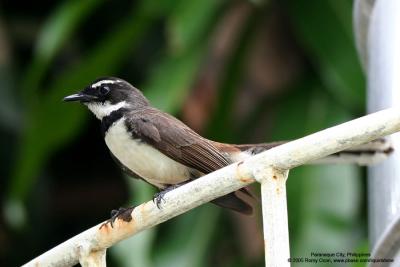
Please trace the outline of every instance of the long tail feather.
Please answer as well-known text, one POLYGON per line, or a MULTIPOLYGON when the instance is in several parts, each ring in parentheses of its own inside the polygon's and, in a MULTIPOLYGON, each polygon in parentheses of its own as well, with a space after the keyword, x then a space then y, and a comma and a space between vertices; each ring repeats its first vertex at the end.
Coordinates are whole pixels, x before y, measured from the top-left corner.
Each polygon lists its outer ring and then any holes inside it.
MULTIPOLYGON (((393 152, 393 148, 388 140, 380 138, 356 147, 341 151, 333 154, 321 159, 311 162, 311 164, 325 164, 348 163, 353 163, 361 165, 368 165, 375 164, 385 159, 393 152)), ((253 144, 235 145, 241 152, 248 152, 246 153, 241 153, 241 157, 246 157, 257 154, 288 142, 289 141, 282 141, 278 142, 257 144, 253 144)))
POLYGON ((248 203, 237 196, 235 192, 233 192, 229 194, 218 198, 212 201, 211 202, 221 207, 230 209, 246 215, 251 215, 253 212, 253 207, 248 203))

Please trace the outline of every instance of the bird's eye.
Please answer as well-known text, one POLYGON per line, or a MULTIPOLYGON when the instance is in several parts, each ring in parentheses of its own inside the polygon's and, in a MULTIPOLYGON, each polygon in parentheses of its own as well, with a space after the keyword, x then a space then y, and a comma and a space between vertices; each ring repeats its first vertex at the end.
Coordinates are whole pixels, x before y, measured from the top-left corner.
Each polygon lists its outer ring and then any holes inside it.
POLYGON ((104 96, 108 94, 110 92, 110 88, 107 86, 101 86, 100 89, 100 94, 104 96))

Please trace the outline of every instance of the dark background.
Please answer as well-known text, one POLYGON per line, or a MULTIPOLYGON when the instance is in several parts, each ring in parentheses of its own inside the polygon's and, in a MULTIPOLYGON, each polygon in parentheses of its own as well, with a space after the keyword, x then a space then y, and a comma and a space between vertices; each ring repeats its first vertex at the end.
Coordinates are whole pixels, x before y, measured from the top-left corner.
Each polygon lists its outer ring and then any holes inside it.
MULTIPOLYGON (((108 218, 111 209, 140 203, 151 199, 155 189, 142 182, 123 176, 110 157, 101 135, 98 121, 82 105, 61 103, 62 98, 81 89, 100 76, 116 76, 127 80, 142 90, 154 106, 175 115, 204 136, 221 142, 254 143, 297 138, 364 114, 365 98, 365 83, 354 46, 352 27, 352 0, 284 0, 280 1, 176 0, 108 1, 89 0, 85 1, 0 1, 0 182, 1 206, 0 229, 0 266, 21 265, 63 241, 108 218)), ((256 203, 256 215, 248 217, 207 204, 121 243, 108 251, 108 266, 183 266, 264 266, 260 203, 256 203)), ((289 225, 292 256, 307 257, 312 252, 367 251, 364 172, 357 166, 301 166, 290 173, 288 184, 289 225)), ((258 194, 258 186, 254 185, 252 190, 258 194)))

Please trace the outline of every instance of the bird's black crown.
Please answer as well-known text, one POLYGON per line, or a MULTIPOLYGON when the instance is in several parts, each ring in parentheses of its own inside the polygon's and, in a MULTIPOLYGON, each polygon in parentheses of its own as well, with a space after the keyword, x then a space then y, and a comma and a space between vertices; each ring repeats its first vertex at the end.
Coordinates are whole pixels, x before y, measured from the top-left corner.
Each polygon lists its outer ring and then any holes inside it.
POLYGON ((114 77, 104 77, 96 80, 86 87, 81 91, 76 94, 71 95, 64 98, 64 101, 79 101, 83 103, 89 103, 98 102, 103 103, 107 101, 111 104, 115 104, 124 101, 131 104, 138 105, 149 105, 148 101, 139 90, 126 81, 122 79, 114 77))

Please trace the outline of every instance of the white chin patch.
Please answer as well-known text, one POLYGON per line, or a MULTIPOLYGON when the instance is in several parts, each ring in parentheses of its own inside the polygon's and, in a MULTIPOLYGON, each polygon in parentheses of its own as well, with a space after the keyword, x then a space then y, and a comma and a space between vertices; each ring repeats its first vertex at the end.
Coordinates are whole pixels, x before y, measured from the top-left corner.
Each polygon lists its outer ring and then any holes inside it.
POLYGON ((124 107, 128 106, 128 104, 124 101, 120 102, 116 104, 112 104, 108 101, 107 101, 103 103, 85 103, 91 112, 100 120, 101 120, 105 117, 111 114, 112 112, 124 107))

